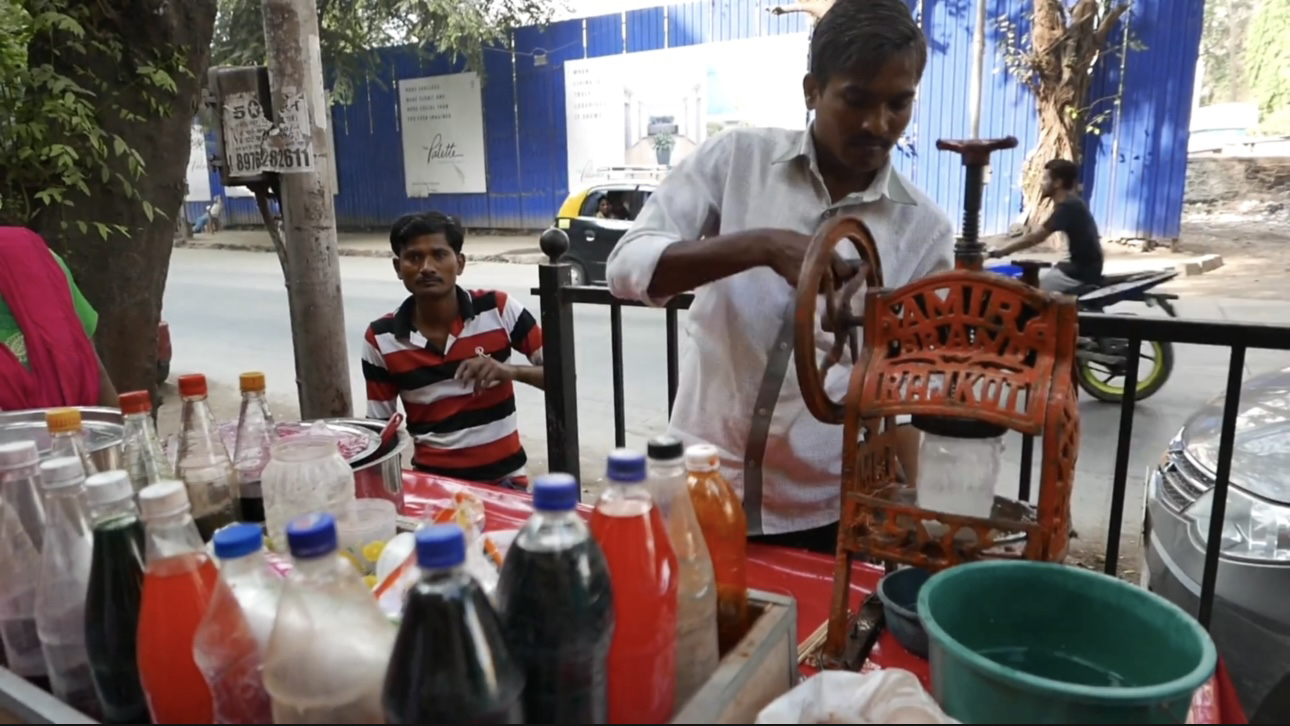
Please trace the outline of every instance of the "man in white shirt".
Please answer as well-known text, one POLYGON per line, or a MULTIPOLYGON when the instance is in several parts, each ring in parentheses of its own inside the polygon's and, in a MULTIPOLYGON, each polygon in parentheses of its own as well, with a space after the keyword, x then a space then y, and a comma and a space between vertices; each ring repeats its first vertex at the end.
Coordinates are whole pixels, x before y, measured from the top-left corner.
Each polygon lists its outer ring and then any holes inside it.
MULTIPOLYGON (((925 38, 904 0, 838 0, 814 28, 803 92, 815 119, 808 130, 732 129, 709 139, 669 173, 610 256, 606 277, 614 295, 661 306, 674 295, 694 290, 670 431, 688 443, 707 441, 720 449, 723 473, 743 497, 750 533, 757 540, 833 553, 840 509, 842 427, 819 422, 807 410, 791 364, 793 301, 805 250, 818 224, 836 214, 858 215, 874 234, 887 286, 896 287, 953 266, 953 232, 946 214, 891 166, 890 152, 911 119, 915 93, 928 56, 925 38)), ((899 457, 908 477, 915 478, 919 436, 903 425, 899 457)), ((824 385, 833 400, 842 400, 851 370, 835 366, 824 385)), ((833 339, 817 326, 818 349, 827 350, 833 339)), ((855 255, 844 242, 838 253, 855 255)))

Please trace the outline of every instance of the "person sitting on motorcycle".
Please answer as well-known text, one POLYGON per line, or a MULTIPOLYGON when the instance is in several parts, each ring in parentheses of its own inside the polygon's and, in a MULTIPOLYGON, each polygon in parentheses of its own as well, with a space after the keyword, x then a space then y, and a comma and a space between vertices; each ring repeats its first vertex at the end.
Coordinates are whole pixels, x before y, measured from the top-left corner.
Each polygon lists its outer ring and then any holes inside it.
POLYGON ((1069 292, 1086 285, 1097 285, 1101 283, 1103 266, 1103 254, 1097 225, 1085 202, 1077 192, 1078 166, 1068 159, 1053 159, 1046 164, 1042 180, 1041 193, 1055 202, 1054 210, 1041 228, 1027 234, 1017 241, 989 252, 991 258, 1005 257, 1039 244, 1056 232, 1064 232, 1068 241, 1068 256, 1040 276, 1039 287, 1048 292, 1069 292))

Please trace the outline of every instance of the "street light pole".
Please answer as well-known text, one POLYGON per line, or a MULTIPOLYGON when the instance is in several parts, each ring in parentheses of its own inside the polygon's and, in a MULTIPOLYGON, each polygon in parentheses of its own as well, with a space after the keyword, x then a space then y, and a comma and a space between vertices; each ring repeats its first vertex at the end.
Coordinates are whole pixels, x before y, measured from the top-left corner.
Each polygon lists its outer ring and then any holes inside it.
POLYGON ((316 4, 313 0, 262 0, 268 66, 275 116, 274 129, 265 143, 268 166, 279 173, 283 230, 287 264, 285 269, 295 358, 298 393, 302 419, 351 416, 352 410, 348 350, 345 331, 333 194, 329 178, 330 158, 327 130, 329 111, 323 85, 316 4))

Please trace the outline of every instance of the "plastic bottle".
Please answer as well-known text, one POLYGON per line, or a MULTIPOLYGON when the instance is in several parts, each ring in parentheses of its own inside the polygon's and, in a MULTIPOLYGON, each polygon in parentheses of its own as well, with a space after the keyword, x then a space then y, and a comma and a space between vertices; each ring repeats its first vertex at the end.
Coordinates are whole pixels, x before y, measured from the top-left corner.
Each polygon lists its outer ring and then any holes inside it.
POLYGON ((46 527, 41 555, 40 581, 35 600, 37 626, 53 695, 84 714, 97 718, 102 713, 93 682, 87 649, 85 624, 86 600, 92 557, 91 530, 86 509, 85 474, 79 458, 69 456, 50 459, 41 464, 42 487, 45 498, 46 527))
POLYGON ((603 550, 610 571, 616 624, 609 654, 609 723, 617 724, 668 723, 672 718, 675 702, 678 564, 661 516, 644 485, 647 465, 643 454, 619 448, 609 454, 607 472, 609 485, 598 501, 589 523, 592 534, 603 550))
POLYGON ((258 372, 247 372, 240 375, 239 381, 242 398, 237 427, 233 460, 238 479, 238 504, 242 521, 249 522, 265 522, 264 504, 261 488, 261 473, 270 460, 270 447, 276 439, 274 420, 267 403, 265 374, 258 372))
POLYGON ((162 446, 153 421, 151 397, 147 391, 136 391, 120 394, 120 405, 124 421, 122 468, 129 474, 132 485, 136 491, 160 481, 174 479, 174 468, 162 446))
POLYGON ((647 486, 665 520, 672 546, 677 556, 679 572, 676 695, 677 709, 683 706, 715 672, 720 661, 717 628, 717 596, 712 562, 688 493, 683 444, 678 438, 663 435, 648 442, 647 451, 649 462, 647 486))
POLYGON ((137 646, 140 675, 154 724, 214 724, 211 694, 193 658, 193 644, 197 627, 209 606, 217 584, 218 573, 205 548, 191 514, 185 486, 176 480, 146 486, 138 496, 146 534, 146 567, 137 646))
POLYGON ((221 564, 218 588, 195 636, 194 657, 212 692, 215 724, 272 724, 271 703, 262 681, 262 664, 274 623, 282 591, 283 580, 269 568, 264 556, 262 530, 257 524, 236 524, 218 531, 213 540, 215 554, 221 564))
POLYGON ((52 409, 46 413, 46 425, 51 438, 49 459, 70 456, 80 459, 86 476, 97 473, 97 468, 90 456, 86 439, 84 434, 82 416, 79 410, 71 408, 52 409))
POLYGON ((287 524, 286 539, 295 563, 283 593, 264 665, 264 685, 271 699, 275 724, 384 724, 382 690, 396 632, 355 568, 339 556, 335 517, 324 512, 298 518, 287 524))
POLYGON ((45 518, 40 492, 40 475, 38 449, 33 441, 0 444, 0 639, 3 643, 8 669, 20 676, 30 679, 44 678, 47 671, 36 625, 35 612, 36 593, 40 579, 40 552, 43 541, 45 518))
POLYGON ((230 458, 221 438, 207 401, 207 382, 203 375, 193 374, 179 377, 179 387, 183 400, 180 441, 176 463, 176 472, 185 484, 191 509, 191 515, 204 542, 208 542, 216 530, 235 521, 235 492, 237 480, 230 458))
POLYGON ((387 724, 525 724, 523 704, 524 674, 508 652, 499 618, 478 583, 465 570, 466 542, 463 530, 454 524, 427 527, 416 533, 416 555, 421 577, 408 594, 385 681, 383 699, 387 724))
POLYGON ((577 510, 581 489, 572 475, 552 474, 536 478, 532 486, 534 514, 528 519, 507 552, 495 594, 506 642, 525 675, 524 710, 529 722, 597 724, 607 722, 608 695, 607 660, 614 629, 613 597, 606 558, 577 510))
POLYGON ((134 500, 134 488, 128 474, 121 469, 93 475, 86 480, 86 494, 93 535, 93 549, 85 611, 86 644, 95 689, 103 710, 105 723, 130 724, 147 723, 150 718, 137 664, 137 634, 142 598, 145 546, 143 526, 134 500))
POLYGON ((745 634, 748 622, 748 592, 746 572, 747 527, 745 514, 738 496, 719 471, 719 455, 716 447, 706 444, 690 446, 685 452, 685 466, 689 473, 687 485, 692 503, 712 560, 717 589, 717 621, 721 653, 726 653, 733 649, 745 634))

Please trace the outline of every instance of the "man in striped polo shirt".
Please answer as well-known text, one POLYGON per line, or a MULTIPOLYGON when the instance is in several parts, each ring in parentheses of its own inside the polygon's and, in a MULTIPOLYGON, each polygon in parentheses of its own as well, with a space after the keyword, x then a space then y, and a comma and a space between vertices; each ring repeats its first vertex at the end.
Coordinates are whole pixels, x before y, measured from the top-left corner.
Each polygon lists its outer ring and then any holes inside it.
POLYGON ((515 299, 500 291, 464 289, 456 285, 466 260, 462 252, 464 233, 458 221, 439 212, 405 215, 394 223, 390 236, 395 271, 411 294, 396 311, 371 323, 364 336, 362 367, 368 395, 367 417, 386 420, 393 416, 401 397, 409 432, 415 439, 414 467, 421 471, 464 480, 527 489, 526 456, 518 432, 513 383, 519 381, 541 389, 543 385, 542 334, 533 316, 515 299), (527 357, 528 365, 510 361, 513 350, 527 357))

